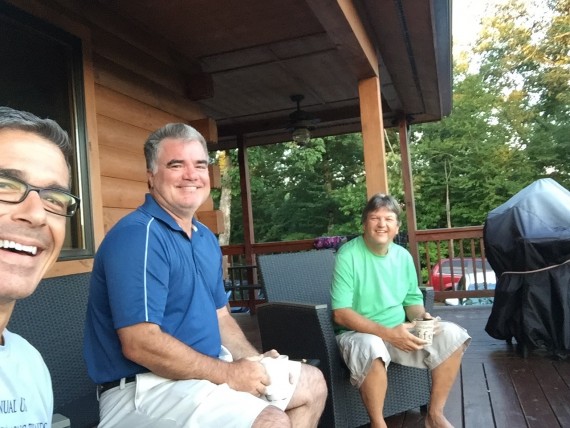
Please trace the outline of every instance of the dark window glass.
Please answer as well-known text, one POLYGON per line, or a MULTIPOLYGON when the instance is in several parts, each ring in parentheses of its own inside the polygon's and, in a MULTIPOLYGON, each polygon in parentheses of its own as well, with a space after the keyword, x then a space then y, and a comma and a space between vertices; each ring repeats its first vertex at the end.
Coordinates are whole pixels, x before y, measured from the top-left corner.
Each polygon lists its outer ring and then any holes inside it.
POLYGON ((70 160, 72 167, 72 192, 81 198, 81 206, 76 215, 68 220, 66 238, 60 259, 84 258, 93 254, 93 239, 87 163, 81 40, 74 36, 15 8, 0 0, 0 57, 2 61, 0 68, 0 105, 31 112, 41 117, 48 117, 59 123, 68 133, 74 145, 74 155, 70 160))

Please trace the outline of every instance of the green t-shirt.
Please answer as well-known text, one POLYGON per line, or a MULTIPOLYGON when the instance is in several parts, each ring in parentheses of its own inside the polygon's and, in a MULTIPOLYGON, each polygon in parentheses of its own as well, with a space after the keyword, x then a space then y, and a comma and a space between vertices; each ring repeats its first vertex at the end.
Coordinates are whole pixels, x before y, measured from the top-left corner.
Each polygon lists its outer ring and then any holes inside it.
MULTIPOLYGON (((359 236, 343 245, 337 253, 331 292, 332 304, 332 309, 350 308, 367 318, 389 328, 394 327, 406 321, 404 306, 423 305, 423 297, 418 285, 416 272, 411 255, 406 249, 394 243, 390 244, 388 253, 384 256, 379 256, 371 252, 367 247, 363 237, 359 236)), ((337 333, 347 330, 337 329, 337 333)))

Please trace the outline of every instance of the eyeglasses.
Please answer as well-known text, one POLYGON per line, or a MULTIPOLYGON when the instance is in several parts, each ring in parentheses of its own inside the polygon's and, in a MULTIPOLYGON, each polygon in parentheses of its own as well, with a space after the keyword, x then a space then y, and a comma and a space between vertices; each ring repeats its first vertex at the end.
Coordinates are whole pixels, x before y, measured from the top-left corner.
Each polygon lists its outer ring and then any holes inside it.
POLYGON ((5 175, 0 175, 0 201, 13 204, 17 204, 23 202, 31 191, 36 191, 39 195, 45 210, 54 214, 69 217, 74 215, 80 203, 80 199, 72 194, 60 189, 54 188, 41 188, 33 186, 21 180, 11 176, 5 175))

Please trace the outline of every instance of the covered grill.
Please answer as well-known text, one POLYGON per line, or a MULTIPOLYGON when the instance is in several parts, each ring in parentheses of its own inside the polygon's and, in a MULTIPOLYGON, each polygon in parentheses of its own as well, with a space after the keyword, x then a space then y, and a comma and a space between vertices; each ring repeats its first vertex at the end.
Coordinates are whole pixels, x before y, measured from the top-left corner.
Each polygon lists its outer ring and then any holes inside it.
POLYGON ((552 179, 541 179, 528 186, 502 205, 488 213, 484 228, 484 238, 487 257, 498 278, 492 311, 485 329, 489 335, 495 338, 509 340, 514 337, 524 353, 536 348, 558 356, 567 356, 570 349, 570 192, 552 179))

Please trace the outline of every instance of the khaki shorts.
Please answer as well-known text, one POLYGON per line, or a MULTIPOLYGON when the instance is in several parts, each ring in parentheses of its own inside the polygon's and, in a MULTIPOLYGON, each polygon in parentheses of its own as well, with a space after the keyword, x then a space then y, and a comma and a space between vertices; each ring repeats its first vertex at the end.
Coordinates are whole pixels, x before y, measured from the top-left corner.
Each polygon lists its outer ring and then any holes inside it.
POLYGON ((368 373, 374 359, 381 358, 387 370, 391 361, 402 365, 419 368, 426 368, 432 370, 452 355, 462 345, 468 346, 471 339, 466 330, 454 323, 440 321, 440 327, 441 331, 434 336, 432 344, 424 347, 424 349, 413 352, 405 352, 384 341, 375 335, 350 331, 339 334, 336 338, 343 359, 351 373, 351 383, 355 386, 360 387, 368 373))
POLYGON ((261 412, 270 404, 285 410, 294 392, 301 369, 301 362, 290 361, 289 366, 291 378, 295 379, 289 397, 278 401, 268 401, 245 392, 233 390, 226 384, 217 385, 205 380, 175 380, 166 379, 150 373, 139 374, 134 382, 108 390, 100 396, 100 420, 99 428, 123 427, 150 428, 179 428, 208 427, 249 428, 261 412))

